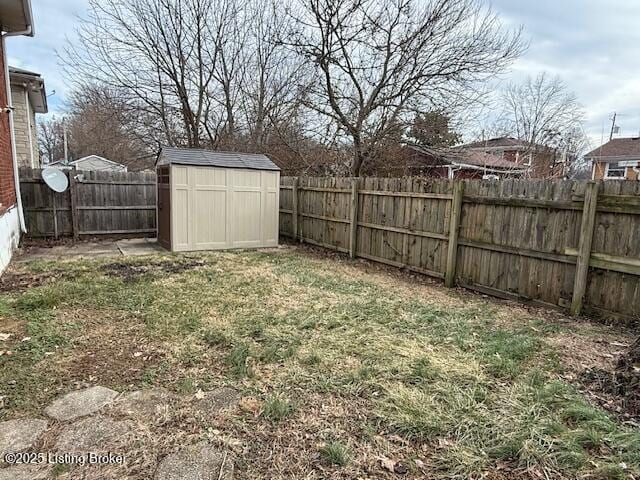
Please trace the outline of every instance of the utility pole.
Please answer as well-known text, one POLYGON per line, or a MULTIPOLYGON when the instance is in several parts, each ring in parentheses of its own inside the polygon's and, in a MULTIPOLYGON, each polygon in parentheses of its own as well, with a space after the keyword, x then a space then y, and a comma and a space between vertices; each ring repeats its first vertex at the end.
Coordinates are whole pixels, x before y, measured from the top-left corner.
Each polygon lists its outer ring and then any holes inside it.
POLYGON ((615 129, 615 124, 617 116, 617 114, 618 113, 614 112, 612 120, 612 124, 610 134, 609 141, 611 141, 613 137, 615 129))
POLYGON ((67 129, 66 122, 67 121, 63 120, 63 145, 64 153, 63 164, 67 165, 68 161, 68 150, 67 129))

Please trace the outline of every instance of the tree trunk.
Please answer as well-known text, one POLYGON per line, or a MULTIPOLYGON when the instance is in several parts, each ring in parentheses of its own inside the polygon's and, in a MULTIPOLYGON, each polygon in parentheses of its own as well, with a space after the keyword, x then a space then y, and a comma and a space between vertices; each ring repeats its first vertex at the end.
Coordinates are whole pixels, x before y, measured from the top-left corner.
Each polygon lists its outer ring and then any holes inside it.
POLYGON ((354 136, 353 152, 353 156, 351 168, 351 175, 354 177, 359 177, 365 159, 365 155, 363 151, 362 144, 358 136, 354 136))

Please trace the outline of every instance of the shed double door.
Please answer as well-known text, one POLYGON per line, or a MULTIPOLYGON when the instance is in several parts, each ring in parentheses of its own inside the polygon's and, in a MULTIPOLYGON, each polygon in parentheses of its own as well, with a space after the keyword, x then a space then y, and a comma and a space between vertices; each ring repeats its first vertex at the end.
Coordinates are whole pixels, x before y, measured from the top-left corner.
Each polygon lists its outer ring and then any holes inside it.
POLYGON ((209 167, 200 167, 172 165, 172 245, 174 251, 207 250, 239 248, 251 248, 277 246, 278 242, 279 184, 279 172, 209 167))

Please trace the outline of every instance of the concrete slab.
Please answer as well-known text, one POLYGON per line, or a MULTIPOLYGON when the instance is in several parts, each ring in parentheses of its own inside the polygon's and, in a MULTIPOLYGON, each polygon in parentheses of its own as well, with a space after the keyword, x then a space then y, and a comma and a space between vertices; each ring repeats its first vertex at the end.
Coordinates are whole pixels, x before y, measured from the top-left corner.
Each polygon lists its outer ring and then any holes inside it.
POLYGON ((127 437, 133 435, 132 430, 126 422, 109 418, 101 415, 96 415, 79 420, 62 430, 55 445, 55 449, 61 453, 65 453, 94 452, 103 453, 111 451, 115 451, 114 447, 123 442, 127 442, 127 437))
POLYGON ((119 240, 116 245, 123 256, 135 256, 146 255, 165 252, 168 252, 158 244, 155 238, 139 238, 135 239, 119 240))
POLYGON ((134 239, 94 241, 90 242, 67 243, 53 246, 34 244, 28 246, 20 251, 18 255, 14 257, 14 262, 23 262, 35 260, 56 260, 104 257, 136 256, 163 253, 168 253, 157 243, 155 238, 138 238, 134 239))
POLYGON ((199 392, 195 394, 195 400, 193 404, 194 410, 204 416, 208 416, 215 415, 222 410, 231 408, 237 405, 241 398, 240 393, 235 389, 227 387, 221 387, 219 388, 205 392, 199 392))
POLYGON ((16 419, 3 422, 0 422, 0 461, 2 461, 5 454, 21 452, 32 447, 37 440, 47 427, 48 423, 46 420, 38 419, 16 419))
POLYGON ((150 418, 168 415, 170 405, 174 398, 173 394, 167 390, 161 387, 135 391, 123 394, 113 405, 113 408, 126 414, 133 415, 143 418, 150 418))
POLYGON ((46 480, 53 477, 49 475, 53 469, 52 465, 32 464, 21 464, 5 468, 0 468, 0 480, 46 480))
POLYGON ((20 262, 36 260, 55 260, 74 259, 104 257, 116 257, 122 255, 114 241, 101 241, 99 242, 79 242, 75 244, 71 243, 61 245, 49 246, 31 245, 22 249, 18 256, 14 257, 16 262, 20 262))
POLYGON ((204 442, 188 447, 182 449, 176 453, 169 454, 161 461, 155 476, 155 480, 189 480, 204 479, 232 480, 234 476, 234 461, 230 454, 204 442))
POLYGON ((101 386, 96 386, 72 392, 56 399, 44 410, 45 414, 52 418, 61 421, 66 421, 95 413, 103 407, 110 403, 118 396, 118 392, 101 386))

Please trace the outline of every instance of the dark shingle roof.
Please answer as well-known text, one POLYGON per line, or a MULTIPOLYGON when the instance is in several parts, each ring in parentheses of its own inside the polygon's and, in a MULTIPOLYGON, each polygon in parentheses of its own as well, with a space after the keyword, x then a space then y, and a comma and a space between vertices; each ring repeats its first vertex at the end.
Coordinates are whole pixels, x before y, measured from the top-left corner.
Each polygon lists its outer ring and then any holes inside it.
POLYGON ((585 155, 586 158, 605 157, 631 157, 640 158, 640 137, 634 137, 632 138, 617 138, 610 141, 592 151, 585 155))
POLYGON ((168 147, 163 147, 161 151, 158 164, 172 164, 202 166, 209 166, 227 168, 279 171, 281 169, 266 156, 262 154, 256 154, 233 152, 214 151, 210 150, 168 147))
POLYGON ((495 138, 469 143, 461 146, 461 148, 484 148, 501 147, 520 146, 524 143, 519 140, 512 137, 498 137, 500 138, 495 138))

